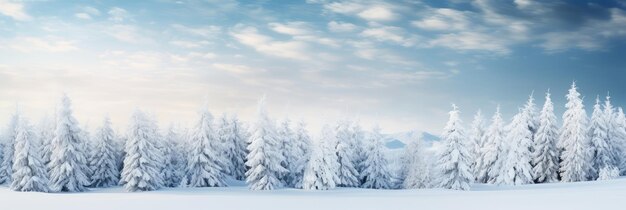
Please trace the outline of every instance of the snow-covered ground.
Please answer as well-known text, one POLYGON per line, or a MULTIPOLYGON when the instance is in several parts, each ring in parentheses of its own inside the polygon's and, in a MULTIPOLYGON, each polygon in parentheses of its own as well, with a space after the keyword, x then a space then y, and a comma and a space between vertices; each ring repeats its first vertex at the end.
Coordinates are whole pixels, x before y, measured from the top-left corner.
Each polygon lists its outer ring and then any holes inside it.
POLYGON ((6 186, 0 186, 0 209, 7 210, 19 209, 56 210, 77 210, 148 209, 152 210, 171 209, 185 210, 190 209, 226 209, 230 210, 241 209, 282 209, 295 210, 318 209, 327 210, 336 209, 340 210, 355 209, 363 210, 370 209, 377 210, 386 209, 390 210, 441 209, 459 210, 464 209, 505 209, 510 210, 521 209, 525 210, 558 209, 619 209, 623 206, 626 195, 626 177, 615 180, 574 183, 563 183, 530 185, 514 187, 502 187, 478 184, 473 186, 471 191, 457 191, 437 189, 405 190, 377 190, 340 188, 328 191, 309 191, 293 189, 283 189, 271 191, 250 191, 241 183, 225 188, 183 188, 163 189, 151 192, 127 193, 120 187, 104 189, 92 189, 88 192, 78 193, 31 193, 10 191, 6 186))

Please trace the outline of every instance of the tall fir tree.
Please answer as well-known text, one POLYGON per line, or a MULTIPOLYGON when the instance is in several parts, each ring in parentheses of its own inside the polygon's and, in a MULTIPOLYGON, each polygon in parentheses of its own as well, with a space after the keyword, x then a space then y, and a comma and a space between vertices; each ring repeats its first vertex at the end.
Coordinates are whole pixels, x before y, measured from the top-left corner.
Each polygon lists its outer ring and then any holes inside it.
POLYGON ((426 188, 430 187, 430 178, 427 163, 424 156, 425 151, 422 140, 418 138, 415 138, 409 143, 405 149, 403 169, 402 169, 406 175, 401 186, 406 189, 413 189, 426 188))
POLYGON ((504 156, 500 157, 503 160, 499 168, 498 174, 495 180, 495 184, 502 185, 520 185, 533 183, 532 167, 530 163, 531 159, 530 146, 532 142, 532 138, 533 134, 529 128, 529 122, 527 113, 523 109, 516 115, 515 115, 508 129, 508 133, 503 144, 504 156))
POLYGON ((306 124, 302 121, 298 122, 294 131, 294 142, 295 142, 293 151, 298 159, 296 161, 295 166, 292 170, 293 176, 294 177, 292 185, 296 188, 303 188, 302 184, 305 171, 306 166, 307 167, 311 153, 312 145, 310 137, 306 128, 306 124))
POLYGON ((245 164, 247 152, 247 141, 245 131, 241 123, 238 119, 236 115, 231 116, 229 125, 230 125, 231 138, 229 140, 231 147, 228 148, 227 157, 230 163, 230 175, 237 180, 245 180, 245 173, 247 169, 245 164))
POLYGON ((359 175, 355 164, 357 156, 356 152, 354 148, 355 143, 351 141, 353 141, 350 130, 350 123, 347 121, 339 121, 336 126, 334 132, 336 135, 337 143, 334 149, 336 153, 339 164, 337 174, 339 178, 338 186, 345 187, 358 187, 360 184, 359 179, 359 175))
POLYGON ((559 158, 559 152, 556 145, 558 138, 557 120, 553 110, 554 110, 549 91, 547 94, 546 92, 545 102, 540 114, 539 126, 535 135, 534 149, 532 154, 533 176, 536 183, 553 182, 558 182, 559 158))
POLYGON ((79 127, 77 121, 73 116, 71 106, 71 101, 67 95, 63 95, 61 101, 57 116, 55 135, 51 143, 51 147, 52 151, 49 166, 49 183, 50 191, 55 192, 72 192, 85 191, 87 186, 90 184, 89 178, 90 170, 87 161, 88 155, 86 151, 84 139, 82 131, 79 127))
POLYGON ((226 172, 223 168, 225 160, 222 141, 221 143, 213 124, 213 117, 206 107, 200 111, 200 118, 191 132, 189 140, 189 148, 187 160, 186 173, 183 179, 183 185, 189 187, 221 187, 226 186, 226 172))
POLYGON ((18 191, 26 191, 47 192, 49 191, 48 184, 48 178, 46 170, 41 159, 40 149, 40 145, 33 127, 26 119, 20 119, 16 132, 17 133, 15 141, 15 151, 12 169, 12 181, 10 186, 11 190, 18 191))
POLYGON ((620 175, 626 175, 626 117, 621 107, 619 107, 616 114, 615 121, 615 134, 614 134, 616 138, 614 142, 616 150, 617 150, 618 164, 620 171, 620 175))
POLYGON ((301 188, 311 190, 326 190, 335 188, 340 180, 337 172, 338 166, 337 157, 335 153, 334 145, 336 144, 336 137, 333 129, 332 129, 327 125, 322 128, 322 131, 319 140, 311 155, 310 159, 304 172, 304 175, 301 188))
POLYGON ((119 165, 115 147, 115 138, 116 136, 114 132, 109 118, 107 117, 103 120, 103 125, 97 131, 94 137, 94 147, 89 160, 89 166, 92 172, 91 179, 91 187, 105 187, 116 186, 119 182, 120 172, 118 166, 119 165))
POLYGON ((364 183, 363 176, 360 175, 364 173, 363 172, 365 167, 364 163, 367 158, 368 153, 367 152, 365 146, 367 143, 365 139, 365 134, 358 122, 359 121, 353 121, 350 123, 349 130, 351 135, 354 151, 355 149, 355 157, 353 165, 354 165, 359 175, 359 182, 361 186, 364 183))
POLYGON ((472 161, 471 159, 471 155, 468 149, 468 139, 461 124, 462 122, 459 116, 459 111, 456 105, 453 105, 453 110, 449 112, 449 119, 442 135, 443 148, 439 154, 439 159, 437 163, 441 172, 440 183, 440 187, 448 189, 461 190, 470 190, 470 185, 474 179, 470 167, 472 161))
POLYGON ((152 118, 137 109, 133 114, 130 120, 130 125, 128 129, 127 140, 125 144, 125 154, 123 169, 121 173, 121 178, 120 182, 126 191, 151 191, 161 188, 164 184, 163 178, 161 174, 162 154, 157 145, 159 138, 156 125, 152 118))
POLYGON ((217 144, 219 152, 221 156, 220 166, 225 176, 231 176, 231 168, 233 168, 233 164, 230 160, 230 152, 235 147, 233 139, 235 138, 235 133, 232 131, 233 129, 231 122, 226 113, 223 113, 220 118, 216 121, 215 126, 215 134, 219 144, 217 144))
POLYGON ((582 100, 575 84, 573 83, 566 97, 568 101, 565 106, 566 110, 563 115, 563 127, 562 127, 558 145, 561 149, 560 175, 563 182, 570 182, 585 181, 589 179, 592 166, 591 159, 591 146, 588 134, 587 117, 582 100))
POLYGON ((6 183, 10 183, 11 181, 12 168, 14 156, 14 150, 15 140, 17 136, 17 128, 19 124, 20 114, 19 110, 17 108, 16 111, 11 117, 5 131, 3 133, 1 141, 3 141, 3 145, 1 153, 3 157, 0 163, 0 184, 6 183))
POLYGON ((619 171, 617 164, 617 157, 613 142, 613 135, 615 116, 613 112, 613 108, 610 102, 610 98, 607 96, 604 106, 604 111, 601 106, 599 98, 596 98, 596 103, 593 110, 590 122, 589 134, 591 139, 592 161, 592 168, 590 176, 591 179, 599 179, 600 171, 604 171, 602 179, 609 179, 615 177, 606 177, 606 175, 615 174, 608 171, 619 171))
POLYGON ((281 180, 285 186, 290 187, 295 187, 295 176, 296 160, 299 158, 295 155, 299 155, 294 152, 295 146, 294 133, 290 127, 291 123, 289 119, 285 119, 278 125, 277 134, 279 139, 281 143, 281 149, 283 157, 284 157, 280 165, 289 172, 283 174, 281 180))
POLYGON ((174 126, 170 126, 164 136, 164 143, 166 147, 164 149, 164 160, 165 164, 162 172, 165 187, 175 187, 179 186, 182 180, 184 173, 184 161, 183 152, 181 149, 181 139, 179 134, 175 130, 174 126))
POLYGON ((496 163, 496 161, 500 158, 499 155, 503 148, 502 144, 506 135, 504 129, 504 123, 500 113, 500 109, 498 105, 495 113, 492 118, 490 126, 488 127, 482 140, 483 144, 482 148, 480 150, 481 155, 477 164, 478 172, 478 177, 476 177, 476 181, 480 183, 493 183, 495 180, 496 171, 494 167, 496 163))
POLYGON ((473 173, 475 178, 479 177, 480 169, 479 165, 481 154, 481 148, 484 146, 482 141, 485 134, 484 121, 480 109, 475 115, 471 125, 470 136, 469 134, 470 146, 470 151, 472 156, 472 160, 471 169, 473 173))
POLYGON ((276 133, 275 123, 268 117, 265 105, 265 96, 259 101, 257 119, 253 126, 252 135, 249 140, 248 151, 246 166, 250 167, 246 174, 246 180, 251 190, 271 190, 282 187, 281 178, 283 174, 289 172, 281 164, 284 158, 281 151, 281 143, 276 133))
POLYGON ((370 134, 367 138, 367 145, 364 151, 367 153, 365 160, 363 162, 363 170, 359 177, 363 180, 362 188, 383 189, 390 189, 394 186, 390 169, 388 168, 388 164, 387 160, 384 155, 384 148, 383 137, 378 126, 375 126, 370 134))
POLYGON ((42 156, 42 161, 47 172, 49 171, 48 164, 50 161, 50 157, 52 152, 51 145, 52 139, 54 138, 56 126, 56 121, 55 119, 47 115, 40 120, 38 127, 38 135, 42 144, 40 153, 42 156))

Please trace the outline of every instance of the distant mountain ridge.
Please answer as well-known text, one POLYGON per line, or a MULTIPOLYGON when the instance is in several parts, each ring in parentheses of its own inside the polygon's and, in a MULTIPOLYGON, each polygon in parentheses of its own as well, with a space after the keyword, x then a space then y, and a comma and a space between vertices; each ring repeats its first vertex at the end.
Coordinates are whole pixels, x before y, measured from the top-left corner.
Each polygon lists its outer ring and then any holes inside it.
POLYGON ((411 131, 394 133, 385 135, 385 146, 390 149, 400 149, 405 147, 408 143, 414 139, 420 139, 425 142, 427 147, 432 146, 433 142, 437 142, 441 139, 439 136, 423 131, 413 130, 411 131))

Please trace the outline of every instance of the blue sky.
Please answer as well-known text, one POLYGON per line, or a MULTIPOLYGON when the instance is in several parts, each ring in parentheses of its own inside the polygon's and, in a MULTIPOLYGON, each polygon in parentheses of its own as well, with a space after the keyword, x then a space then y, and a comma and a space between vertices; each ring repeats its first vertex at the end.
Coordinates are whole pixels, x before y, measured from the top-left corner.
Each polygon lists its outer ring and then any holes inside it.
POLYGON ((543 93, 550 89, 560 116, 566 91, 572 81, 577 80, 589 108, 597 95, 610 93, 615 104, 621 106, 626 100, 623 82, 626 77, 626 1, 549 1, 517 0, 513 1, 485 0, 414 1, 410 0, 380 1, 332 1, 320 0, 298 1, 233 1, 229 0, 155 1, 88 1, 0 0, 0 117, 7 119, 17 101, 28 116, 36 119, 52 112, 61 92, 67 92, 75 102, 76 114, 82 123, 97 126, 106 113, 121 127, 136 106, 155 113, 161 122, 191 122, 206 98, 213 113, 234 112, 245 120, 253 119, 256 101, 263 93, 268 95, 270 112, 275 119, 305 120, 316 130, 323 123, 346 117, 357 117, 367 127, 377 123, 387 132, 416 129, 439 133, 445 123, 450 104, 455 103, 460 107, 465 121, 469 122, 473 113, 480 108, 489 117, 499 103, 506 117, 511 117, 534 90, 539 107, 543 101, 543 93))

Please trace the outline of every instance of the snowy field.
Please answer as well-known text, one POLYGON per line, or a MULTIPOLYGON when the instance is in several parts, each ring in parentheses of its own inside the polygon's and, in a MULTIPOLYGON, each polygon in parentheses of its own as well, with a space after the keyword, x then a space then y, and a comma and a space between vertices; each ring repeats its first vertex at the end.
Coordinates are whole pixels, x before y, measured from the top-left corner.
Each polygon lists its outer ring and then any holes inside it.
POLYGON ((153 210, 170 209, 184 210, 189 209, 281 209, 296 210, 318 209, 327 210, 336 209, 340 210, 353 209, 365 210, 370 209, 374 210, 388 209, 392 210, 441 209, 459 210, 464 209, 505 209, 509 210, 574 209, 618 209, 618 206, 623 206, 626 195, 626 177, 615 180, 573 183, 540 184, 512 187, 502 187, 479 184, 473 186, 471 192, 436 189, 408 190, 377 190, 340 188, 328 191, 309 191, 294 189, 285 189, 270 191, 250 191, 240 183, 230 183, 237 185, 226 188, 184 188, 162 189, 157 191, 130 193, 124 192, 121 187, 102 189, 92 189, 88 192, 80 193, 38 193, 16 192, 8 190, 6 186, 0 186, 0 202, 3 210, 23 209, 52 210, 75 210, 149 209, 153 210))

